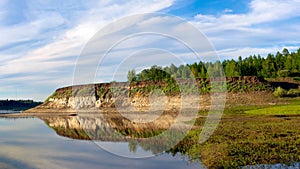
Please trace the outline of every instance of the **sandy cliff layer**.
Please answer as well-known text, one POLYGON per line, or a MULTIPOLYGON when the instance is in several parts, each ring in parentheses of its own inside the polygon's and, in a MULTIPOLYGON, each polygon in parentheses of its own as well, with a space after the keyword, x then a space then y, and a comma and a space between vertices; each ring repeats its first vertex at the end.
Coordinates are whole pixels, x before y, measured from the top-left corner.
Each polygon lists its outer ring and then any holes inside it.
MULTIPOLYGON (((32 109, 26 111, 27 113, 40 112, 40 113, 47 112, 76 112, 76 110, 99 110, 105 108, 115 108, 129 110, 138 110, 142 111, 149 110, 169 110, 183 108, 192 108, 209 109, 211 102, 211 92, 203 92, 203 89, 209 89, 211 84, 211 79, 197 79, 197 82, 191 86, 184 87, 189 92, 172 92, 179 89, 174 86, 170 86, 165 82, 156 81, 146 82, 145 81, 132 83, 107 83, 72 86, 57 89, 44 103, 32 109), (201 91, 201 95, 197 92, 189 91, 189 88, 194 88, 196 87, 201 91)), ((250 98, 244 98, 236 100, 238 96, 243 97, 243 92, 254 93, 253 96, 257 96, 256 91, 267 90, 268 83, 256 77, 231 77, 226 79, 227 81, 227 88, 229 92, 227 94, 227 100, 231 98, 234 99, 238 102, 244 101, 250 104, 252 99, 250 93, 250 98)), ((179 83, 184 84, 184 79, 179 83)))

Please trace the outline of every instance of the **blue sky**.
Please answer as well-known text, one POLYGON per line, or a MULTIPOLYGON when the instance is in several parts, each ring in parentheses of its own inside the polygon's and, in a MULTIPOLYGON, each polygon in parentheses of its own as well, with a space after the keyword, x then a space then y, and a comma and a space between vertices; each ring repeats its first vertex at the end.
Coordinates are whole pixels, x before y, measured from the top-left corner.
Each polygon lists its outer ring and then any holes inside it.
MULTIPOLYGON (((43 100, 57 88, 72 84, 74 71, 77 58, 90 38, 104 26, 123 17, 135 14, 157 12, 178 16, 186 20, 206 35, 207 39, 213 44, 220 59, 227 59, 236 58, 240 55, 245 57, 251 54, 259 54, 263 55, 286 48, 292 51, 300 48, 300 0, 216 0, 212 1, 206 0, 194 0, 190 1, 180 0, 167 0, 163 1, 155 0, 144 1, 136 0, 107 0, 101 1, 93 0, 89 1, 79 0, 23 0, 17 1, 1 0, 0 5, 0 30, 1 34, 0 43, 0 99, 13 98, 43 100)), ((107 64, 107 71, 112 71, 107 64)))

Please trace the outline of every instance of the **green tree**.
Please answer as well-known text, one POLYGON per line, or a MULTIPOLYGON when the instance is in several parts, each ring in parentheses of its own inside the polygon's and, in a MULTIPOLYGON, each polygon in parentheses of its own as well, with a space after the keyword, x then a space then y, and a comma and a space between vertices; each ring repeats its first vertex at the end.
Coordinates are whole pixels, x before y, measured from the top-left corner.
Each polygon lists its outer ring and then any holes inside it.
POLYGON ((134 68, 133 70, 129 70, 127 76, 127 78, 128 82, 132 82, 137 80, 136 70, 135 72, 134 68))
POLYGON ((163 68, 155 65, 149 69, 145 69, 137 75, 133 72, 128 72, 128 79, 136 80, 136 76, 138 80, 158 80, 167 79, 171 77, 183 78, 187 78, 193 75, 197 78, 207 78, 211 76, 219 76, 225 71, 226 76, 256 76, 268 78, 273 77, 278 77, 293 76, 295 77, 300 76, 300 48, 295 52, 291 52, 284 48, 282 52, 277 52, 276 55, 269 54, 265 57, 261 57, 259 54, 243 58, 240 55, 237 60, 225 60, 221 63, 220 61, 212 62, 201 62, 196 63, 176 66, 172 64, 163 68))
POLYGON ((284 48, 282 52, 282 53, 284 56, 288 56, 289 54, 289 53, 288 49, 284 48))
POLYGON ((237 69, 236 62, 233 60, 229 61, 225 66, 225 75, 230 77, 239 76, 239 73, 237 69))

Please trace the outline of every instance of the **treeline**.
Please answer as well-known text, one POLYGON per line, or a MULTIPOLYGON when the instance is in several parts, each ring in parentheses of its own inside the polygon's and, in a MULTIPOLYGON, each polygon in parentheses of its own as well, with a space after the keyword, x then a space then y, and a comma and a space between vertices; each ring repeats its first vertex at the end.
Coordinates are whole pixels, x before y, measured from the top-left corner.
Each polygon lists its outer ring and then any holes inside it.
POLYGON ((10 100, 6 99, 8 100, 0 100, 0 110, 16 110, 16 111, 29 109, 41 104, 43 102, 36 102, 32 100, 10 100))
POLYGON ((176 66, 173 63, 169 66, 164 67, 160 67, 155 65, 149 69, 145 69, 137 74, 134 69, 129 71, 127 77, 128 81, 147 80, 158 80, 167 79, 171 77, 180 78, 188 78, 192 77, 197 78, 206 78, 214 76, 221 76, 224 72, 227 77, 240 76, 255 76, 267 78, 286 77, 300 77, 300 48, 295 52, 289 52, 288 49, 283 49, 283 52, 278 52, 274 55, 269 53, 266 57, 262 57, 259 55, 251 55, 243 59, 240 55, 237 60, 225 60, 221 62, 219 61, 213 62, 215 63, 209 62, 205 63, 200 61, 200 62, 191 64, 176 66))

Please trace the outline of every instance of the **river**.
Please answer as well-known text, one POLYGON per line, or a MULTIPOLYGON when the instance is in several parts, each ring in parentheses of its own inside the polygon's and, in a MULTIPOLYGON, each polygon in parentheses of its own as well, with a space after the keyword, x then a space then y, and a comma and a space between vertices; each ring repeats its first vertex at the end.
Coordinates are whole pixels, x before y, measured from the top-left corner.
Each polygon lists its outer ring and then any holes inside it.
MULTIPOLYGON (((137 169, 141 168, 146 169, 157 169, 161 168, 165 169, 172 168, 170 169, 196 168, 198 169, 203 167, 200 162, 191 163, 187 158, 179 155, 174 156, 164 153, 147 158, 129 158, 118 156, 104 150, 92 141, 86 140, 75 139, 59 135, 42 120, 38 118, 0 118, 0 133, 1 137, 0 142, 0 168, 20 168, 24 169, 29 168, 51 168, 55 169, 60 168, 81 169, 86 168, 93 169, 122 169, 126 168, 137 169)), ((124 150, 128 154, 128 142, 123 142, 119 144, 107 141, 106 144, 109 144, 120 150, 124 150)), ((140 148, 139 147, 137 151, 146 151, 140 148)))

